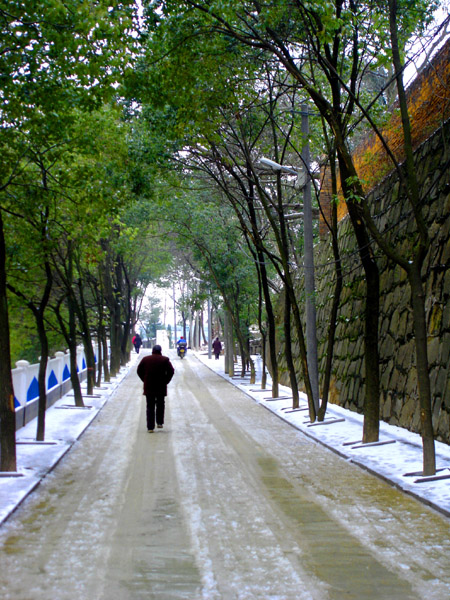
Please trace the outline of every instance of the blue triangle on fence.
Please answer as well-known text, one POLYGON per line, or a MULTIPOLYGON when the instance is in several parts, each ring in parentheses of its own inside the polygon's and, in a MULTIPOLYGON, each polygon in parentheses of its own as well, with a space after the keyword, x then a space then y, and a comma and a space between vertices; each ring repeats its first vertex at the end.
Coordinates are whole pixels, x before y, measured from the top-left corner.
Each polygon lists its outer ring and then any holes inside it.
POLYGON ((63 376, 62 378, 64 382, 70 378, 70 372, 67 365, 65 365, 63 372, 63 376))
POLYGON ((33 377, 33 378, 29 387, 27 391, 27 402, 29 402, 39 397, 39 386, 36 377, 33 377))
POLYGON ((52 370, 49 376, 47 384, 48 389, 50 389, 58 385, 58 381, 56 376, 53 370, 52 370))

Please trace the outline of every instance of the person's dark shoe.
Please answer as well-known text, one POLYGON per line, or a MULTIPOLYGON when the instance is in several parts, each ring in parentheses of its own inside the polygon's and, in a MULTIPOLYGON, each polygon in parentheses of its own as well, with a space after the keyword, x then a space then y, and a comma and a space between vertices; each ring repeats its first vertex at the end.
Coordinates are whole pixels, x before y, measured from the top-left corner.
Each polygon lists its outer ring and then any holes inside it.
POLYGON ((159 424, 158 423, 157 428, 161 428, 162 430, 163 426, 161 423, 161 425, 159 424))

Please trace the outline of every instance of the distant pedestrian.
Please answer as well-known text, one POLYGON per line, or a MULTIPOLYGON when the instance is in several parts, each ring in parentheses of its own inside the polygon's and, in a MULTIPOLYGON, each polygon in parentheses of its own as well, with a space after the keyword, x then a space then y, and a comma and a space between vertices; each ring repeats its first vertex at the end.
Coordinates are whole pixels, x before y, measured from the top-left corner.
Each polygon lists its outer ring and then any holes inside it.
POLYGON ((165 411, 165 398, 167 395, 167 385, 171 380, 174 374, 174 368, 168 357, 162 355, 162 350, 160 345, 155 345, 152 350, 152 354, 144 357, 140 362, 137 368, 137 373, 144 384, 144 395, 146 396, 147 410, 146 414, 148 432, 153 432, 155 425, 155 408, 156 410, 156 423, 158 428, 163 428, 165 411))
POLYGON ((218 337, 217 336, 212 345, 215 356, 215 359, 218 360, 222 349, 222 345, 218 337))
POLYGON ((140 347, 142 346, 142 340, 139 334, 136 334, 133 338, 132 342, 135 348, 136 353, 139 354, 140 347))

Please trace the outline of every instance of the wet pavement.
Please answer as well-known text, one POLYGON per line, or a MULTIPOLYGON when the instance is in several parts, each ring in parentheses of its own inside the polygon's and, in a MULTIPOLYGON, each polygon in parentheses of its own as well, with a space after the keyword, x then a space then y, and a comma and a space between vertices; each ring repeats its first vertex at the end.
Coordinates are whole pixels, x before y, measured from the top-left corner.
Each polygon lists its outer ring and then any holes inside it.
POLYGON ((445 600, 450 597, 450 520, 319 445, 263 408, 190 356, 185 360, 172 359, 177 372, 169 388, 165 428, 150 434, 146 432, 141 384, 133 369, 78 442, 40 486, 0 528, 0 597, 6 600, 71 600, 198 599, 395 600, 410 599, 445 600))

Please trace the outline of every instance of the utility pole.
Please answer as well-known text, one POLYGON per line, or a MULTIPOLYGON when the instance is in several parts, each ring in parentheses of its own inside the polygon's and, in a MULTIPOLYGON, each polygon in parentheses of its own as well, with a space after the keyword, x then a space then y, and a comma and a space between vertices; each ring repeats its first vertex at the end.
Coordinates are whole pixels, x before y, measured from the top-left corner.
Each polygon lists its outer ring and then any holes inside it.
POLYGON ((304 174, 291 167, 285 166, 266 158, 261 158, 260 163, 274 170, 289 173, 297 176, 297 183, 303 191, 304 254, 304 274, 306 317, 306 339, 307 361, 313 399, 313 404, 317 415, 319 408, 319 393, 318 360, 316 324, 315 289, 314 257, 313 250, 313 226, 311 192, 311 172, 309 138, 309 114, 307 104, 303 103, 301 107, 302 157, 304 169, 304 174))

